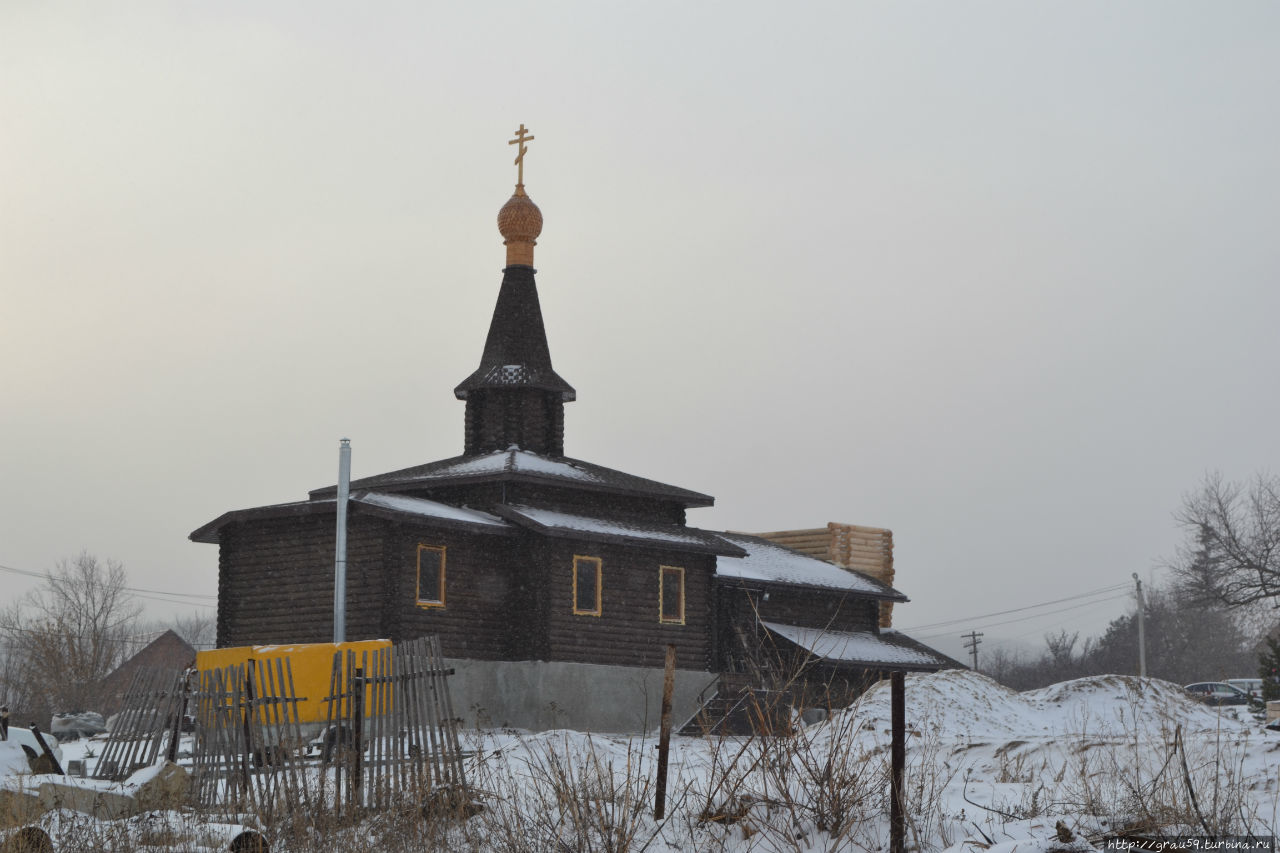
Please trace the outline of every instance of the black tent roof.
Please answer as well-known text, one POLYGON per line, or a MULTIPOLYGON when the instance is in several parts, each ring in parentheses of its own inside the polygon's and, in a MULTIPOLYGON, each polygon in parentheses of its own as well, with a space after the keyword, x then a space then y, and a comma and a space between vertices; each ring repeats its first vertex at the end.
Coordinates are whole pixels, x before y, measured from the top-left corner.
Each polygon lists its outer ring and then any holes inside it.
MULTIPOLYGON (((566 457, 550 457, 513 447, 506 450, 475 456, 459 456, 356 480, 351 483, 351 490, 405 491, 441 485, 508 481, 532 482, 590 491, 656 498, 678 502, 687 508, 714 505, 714 498, 708 495, 636 476, 587 462, 566 457)), ((336 496, 336 485, 310 491, 312 500, 336 496)))

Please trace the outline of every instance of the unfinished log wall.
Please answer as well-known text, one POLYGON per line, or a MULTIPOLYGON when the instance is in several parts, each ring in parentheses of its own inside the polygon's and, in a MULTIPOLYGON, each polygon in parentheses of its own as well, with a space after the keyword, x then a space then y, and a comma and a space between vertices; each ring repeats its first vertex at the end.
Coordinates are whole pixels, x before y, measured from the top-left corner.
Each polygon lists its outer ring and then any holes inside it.
MULTIPOLYGON (((890 529, 830 522, 823 528, 780 531, 753 534, 813 557, 827 561, 843 568, 867 575, 889 586, 893 586, 895 575, 893 556, 893 535, 890 529)), ((879 610, 879 623, 882 628, 891 627, 893 602, 881 602, 879 610)))

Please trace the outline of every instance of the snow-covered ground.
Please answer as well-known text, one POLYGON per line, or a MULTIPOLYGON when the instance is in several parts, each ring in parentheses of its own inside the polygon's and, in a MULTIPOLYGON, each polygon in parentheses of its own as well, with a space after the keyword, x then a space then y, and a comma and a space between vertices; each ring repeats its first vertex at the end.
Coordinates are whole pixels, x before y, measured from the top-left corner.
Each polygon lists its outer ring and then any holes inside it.
MULTIPOLYGON (((1215 709, 1189 701, 1178 687, 1164 682, 1115 676, 1082 679, 1024 693, 1013 692, 977 674, 956 671, 907 677, 908 768, 907 777, 908 848, 924 851, 1084 849, 1104 836, 1126 830, 1154 835, 1242 832, 1273 836, 1280 821, 1280 785, 1276 767, 1280 738, 1240 708, 1215 709)), ((870 691, 857 706, 788 738, 672 739, 665 820, 653 820, 657 740, 573 732, 468 732, 469 779, 486 808, 481 815, 449 831, 447 849, 508 851, 545 849, 683 851, 826 851, 888 848, 887 783, 890 707, 887 683, 870 691)), ((56 811, 40 819, 65 849, 73 849, 84 819, 56 811)), ((351 837, 345 849, 393 849, 372 824, 351 837)), ((64 743, 64 763, 85 758, 97 741, 64 743)), ((39 778, 9 773, 5 787, 32 786, 39 778)), ((174 814, 133 819, 134 826, 157 821, 181 824, 174 814)), ((324 849, 276 843, 272 850, 324 849)), ((189 846, 139 849, 207 849, 189 846)))

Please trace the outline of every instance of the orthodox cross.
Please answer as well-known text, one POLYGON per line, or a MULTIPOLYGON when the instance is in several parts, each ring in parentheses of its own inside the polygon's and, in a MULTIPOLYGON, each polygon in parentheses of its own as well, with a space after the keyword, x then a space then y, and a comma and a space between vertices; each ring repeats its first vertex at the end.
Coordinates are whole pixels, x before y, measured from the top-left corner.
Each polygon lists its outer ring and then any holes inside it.
POLYGON ((523 160, 526 153, 527 149, 524 143, 534 139, 535 137, 527 135, 527 131, 525 127, 522 123, 516 132, 517 136, 516 139, 510 140, 507 144, 519 144, 518 154, 514 161, 518 168, 518 185, 523 186, 523 160))

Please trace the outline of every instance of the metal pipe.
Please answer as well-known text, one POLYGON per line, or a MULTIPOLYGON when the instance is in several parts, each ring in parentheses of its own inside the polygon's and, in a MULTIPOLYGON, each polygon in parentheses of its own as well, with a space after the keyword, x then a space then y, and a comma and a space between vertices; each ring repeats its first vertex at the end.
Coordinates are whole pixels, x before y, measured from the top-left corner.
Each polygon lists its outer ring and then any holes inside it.
POLYGON ((343 438, 340 443, 338 488, 337 497, 334 602, 334 643, 345 642, 347 534, 347 514, 350 485, 350 461, 351 451, 349 439, 343 438))

